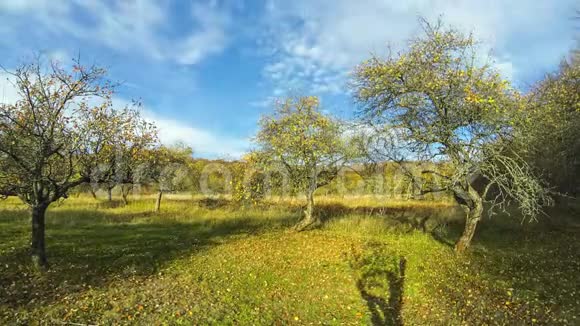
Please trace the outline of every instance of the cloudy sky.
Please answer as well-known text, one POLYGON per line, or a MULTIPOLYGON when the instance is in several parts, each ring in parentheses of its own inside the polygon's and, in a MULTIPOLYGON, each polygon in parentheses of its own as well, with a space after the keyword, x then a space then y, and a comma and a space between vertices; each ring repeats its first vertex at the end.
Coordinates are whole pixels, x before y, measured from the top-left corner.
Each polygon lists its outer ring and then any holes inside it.
MULTIPOLYGON (((144 105, 144 116, 157 122, 163 142, 170 143, 181 140, 193 146, 198 157, 236 157, 249 148, 249 140, 256 130, 256 122, 261 114, 267 113, 274 98, 298 91, 321 96, 326 109, 340 116, 348 116, 354 110, 345 86, 352 67, 372 54, 384 55, 388 45, 396 49, 403 48, 407 39, 417 33, 419 15, 433 21, 440 17, 447 23, 476 35, 481 41, 482 53, 491 54, 497 68, 519 88, 524 89, 547 72, 554 70, 559 62, 577 42, 580 22, 574 19, 580 7, 575 0, 409 0, 267 0, 263 1, 237 0, 208 1, 120 0, 103 1, 91 0, 0 0, 0 64, 9 70, 38 52, 65 64, 78 55, 84 63, 97 63, 108 68, 111 79, 123 82, 116 95, 119 104, 140 98, 144 105)), ((12 101, 15 95, 4 75, 0 78, 0 101, 12 101)))

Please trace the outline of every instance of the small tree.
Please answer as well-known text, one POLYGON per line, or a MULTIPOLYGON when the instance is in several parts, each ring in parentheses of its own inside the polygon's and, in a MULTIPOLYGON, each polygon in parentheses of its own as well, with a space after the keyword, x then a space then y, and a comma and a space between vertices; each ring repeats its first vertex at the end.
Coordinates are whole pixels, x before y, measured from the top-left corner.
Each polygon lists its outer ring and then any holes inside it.
POLYGON ((190 165, 192 161, 193 150, 189 147, 182 144, 177 144, 171 147, 161 146, 149 151, 147 163, 141 166, 138 177, 135 179, 139 182, 154 182, 157 188, 157 197, 155 207, 155 212, 160 212, 162 199, 164 193, 184 190, 191 186, 191 172, 190 165))
MULTIPOLYGON (((108 191, 110 201, 111 199, 111 191, 116 186, 120 186, 121 195, 124 205, 128 204, 128 196, 135 182, 136 175, 142 167, 146 165, 147 161, 147 154, 157 142, 157 134, 155 126, 150 123, 138 119, 139 115, 138 111, 134 110, 127 111, 127 120, 140 121, 140 123, 136 123, 133 130, 135 137, 128 138, 123 136, 124 130, 121 129, 117 130, 115 135, 116 143, 112 145, 113 150, 110 153, 109 161, 110 167, 107 169, 111 175, 107 178, 109 182, 105 182, 105 186, 108 191)), ((138 103, 133 103, 136 108, 138 103)))
POLYGON ((266 194, 268 186, 265 175, 253 161, 252 155, 246 155, 243 160, 232 162, 228 167, 232 173, 232 201, 239 203, 245 203, 256 204, 264 198, 266 194))
POLYGON ((263 117, 260 122, 260 129, 255 139, 258 149, 254 154, 261 157, 261 161, 270 165, 275 164, 282 164, 289 174, 295 188, 306 193, 306 207, 303 218, 294 228, 300 231, 317 225, 321 222, 314 213, 314 194, 317 189, 330 183, 336 176, 348 157, 346 142, 342 134, 341 124, 336 120, 324 114, 320 110, 318 97, 306 96, 308 97, 288 98, 278 102, 275 113, 270 116, 263 117))
POLYGON ((33 261, 37 267, 44 269, 48 267, 45 249, 45 212, 51 203, 66 197, 68 192, 74 187, 91 180, 92 173, 99 164, 107 163, 112 145, 119 141, 134 141, 136 124, 142 122, 137 115, 130 115, 127 109, 113 110, 111 100, 113 86, 104 79, 106 70, 95 66, 83 67, 76 61, 70 72, 53 62, 45 69, 41 60, 37 60, 31 63, 22 65, 14 71, 7 71, 15 80, 14 85, 21 98, 14 104, 0 104, 0 164, 2 171, 0 178, 0 193, 4 195, 16 195, 32 209, 32 241, 31 248, 33 261), (101 98, 100 104, 92 104, 95 98, 101 98), (115 133, 120 129, 123 133, 115 133))
POLYGON ((378 134, 377 142, 370 150, 392 160, 444 163, 446 170, 422 169, 419 175, 408 173, 423 192, 450 192, 467 211, 465 230, 456 244, 456 250, 461 253, 469 246, 484 209, 483 202, 488 200, 493 204, 490 213, 496 207, 503 207, 511 200, 515 200, 525 216, 533 218, 540 212, 540 206, 548 200, 547 193, 541 182, 524 161, 511 150, 514 137, 513 127, 518 124, 522 112, 518 93, 489 65, 479 64, 478 52, 474 39, 452 29, 445 29, 441 23, 434 26, 424 22, 424 36, 411 41, 409 49, 397 56, 392 56, 384 60, 374 57, 357 67, 353 84, 356 98, 362 107, 361 116, 378 134), (438 183, 428 182, 421 176, 437 176, 438 183), (484 187, 477 188, 477 181, 483 181, 484 187))
POLYGON ((107 159, 99 165, 99 169, 94 171, 89 189, 94 198, 96 198, 95 191, 99 188, 106 190, 108 197, 108 201, 112 201, 112 192, 115 187, 119 187, 124 205, 128 204, 128 196, 135 182, 136 174, 141 167, 147 163, 147 156, 157 143, 157 130, 154 125, 140 118, 140 113, 136 108, 140 107, 140 103, 134 102, 133 108, 125 110, 125 121, 132 124, 133 137, 127 137, 127 131, 122 128, 111 130, 110 143, 104 145, 103 155, 107 159))

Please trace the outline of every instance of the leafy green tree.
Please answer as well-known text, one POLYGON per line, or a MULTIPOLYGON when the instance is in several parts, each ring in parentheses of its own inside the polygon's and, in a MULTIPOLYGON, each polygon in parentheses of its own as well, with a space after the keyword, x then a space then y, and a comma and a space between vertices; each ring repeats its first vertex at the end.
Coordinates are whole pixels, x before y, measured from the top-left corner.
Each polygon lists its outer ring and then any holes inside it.
MULTIPOLYGON (((90 182, 94 171, 101 164, 110 167, 108 160, 116 142, 137 142, 136 126, 142 123, 140 117, 126 109, 113 110, 111 101, 114 85, 104 79, 107 71, 97 66, 83 67, 76 61, 70 71, 52 62, 47 68, 39 58, 31 63, 21 65, 15 71, 7 71, 15 80, 14 85, 21 98, 14 104, 0 104, 0 193, 4 195, 16 195, 31 208, 32 216, 32 237, 31 252, 33 261, 38 268, 46 269, 48 265, 45 248, 45 213, 50 204, 62 198, 66 198, 69 191, 80 184, 90 182), (95 98, 100 98, 99 104, 92 104, 95 98)), ((102 177, 111 175, 106 170, 102 177)))
POLYGON ((411 161, 445 163, 446 170, 421 169, 420 173, 408 173, 422 193, 439 192, 449 192, 467 211, 465 228, 455 247, 458 252, 464 251, 470 244, 484 209, 485 200, 491 203, 490 214, 496 207, 505 208, 510 201, 515 201, 526 217, 535 218, 541 211, 539 207, 549 199, 545 187, 527 163, 511 149, 515 137, 514 126, 520 124, 522 108, 520 96, 490 65, 481 63, 476 44, 472 36, 467 36, 440 23, 433 25, 423 22, 424 36, 411 40, 408 50, 385 59, 374 57, 364 62, 356 68, 353 84, 356 99, 361 106, 361 115, 366 123, 376 131, 376 143, 368 150, 375 154, 399 162, 411 161), (425 175, 437 176, 437 182, 427 182, 425 175), (477 187, 478 182, 483 183, 484 187, 477 187))
POLYGON ((559 192, 577 196, 580 191, 580 96, 580 58, 572 57, 562 62, 557 72, 549 74, 533 88, 529 95, 527 109, 527 123, 522 126, 518 130, 521 134, 518 152, 538 170, 543 172, 552 185, 556 187, 559 192))
POLYGON ((157 188, 157 197, 155 207, 156 212, 160 212, 162 199, 164 193, 181 191, 191 187, 191 169, 193 150, 189 147, 183 144, 176 144, 173 146, 159 146, 149 151, 148 152, 146 163, 142 164, 138 171, 138 176, 134 179, 139 183, 154 183, 157 188))
POLYGON ((111 200, 111 191, 115 186, 119 186, 124 204, 128 204, 128 196, 135 182, 136 174, 141 167, 147 163, 147 151, 157 144, 157 134, 155 126, 145 121, 137 119, 139 115, 138 111, 134 110, 127 111, 127 119, 131 120, 140 121, 135 127, 133 131, 136 137, 129 138, 123 137, 123 129, 116 130, 115 138, 116 142, 113 146, 114 150, 110 154, 109 162, 110 166, 107 169, 111 175, 107 179, 105 183, 109 196, 109 200, 111 200))
POLYGON ((260 158, 256 159, 271 167, 280 164, 284 167, 293 183, 293 188, 306 193, 306 207, 303 218, 294 228, 300 231, 320 224, 320 220, 314 213, 314 194, 316 190, 330 183, 337 175, 340 169, 346 162, 349 156, 347 142, 343 134, 341 123, 335 119, 321 112, 318 98, 311 96, 287 98, 279 101, 274 114, 263 117, 260 121, 260 129, 255 139, 258 149, 253 155, 260 158))
POLYGON ((256 204, 265 198, 270 187, 269 180, 266 173, 260 169, 260 166, 254 162, 254 158, 253 155, 246 155, 242 160, 233 162, 228 167, 232 174, 232 198, 234 202, 256 204))

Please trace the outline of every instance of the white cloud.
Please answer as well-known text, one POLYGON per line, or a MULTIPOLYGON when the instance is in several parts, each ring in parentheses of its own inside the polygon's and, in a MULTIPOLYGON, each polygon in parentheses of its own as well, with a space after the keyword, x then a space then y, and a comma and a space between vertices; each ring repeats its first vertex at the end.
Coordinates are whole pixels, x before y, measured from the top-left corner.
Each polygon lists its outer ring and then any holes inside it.
MULTIPOLYGON (((223 51, 229 42, 227 30, 230 26, 230 12, 214 3, 203 4, 197 3, 192 5, 190 28, 186 28, 186 33, 181 33, 172 39, 163 33, 175 27, 171 10, 167 2, 150 0, 105 2, 94 0, 70 0, 66 1, 28 0, 15 1, 9 0, 0 0, 0 13, 17 17, 19 21, 26 21, 31 26, 40 24, 43 31, 53 34, 71 36, 90 42, 96 42, 115 50, 162 60, 170 60, 182 64, 196 64, 209 56, 223 51), (79 16, 86 16, 81 23, 79 16)), ((21 32, 18 26, 9 26, 5 24, 0 29, 1 33, 15 35, 21 32)))
MULTIPOLYGON (((141 111, 143 118, 152 123, 158 128, 160 141, 166 145, 172 145, 178 142, 182 142, 192 147, 196 154, 203 157, 224 158, 239 158, 248 151, 250 144, 249 139, 238 139, 215 133, 209 130, 188 125, 179 120, 163 117, 148 109, 142 109, 141 111)), ((21 98, 13 85, 14 79, 12 76, 4 72, 0 72, 0 103, 12 104, 21 98)), ((118 108, 131 106, 133 102, 116 96, 113 100, 113 105, 118 108)), ((103 102, 101 98, 93 98, 89 100, 89 105, 98 105, 103 102)))
POLYGON ((197 4, 193 6, 192 15, 200 26, 197 32, 193 32, 191 35, 184 39, 182 43, 178 45, 175 59, 180 63, 185 64, 195 64, 207 56, 220 52, 226 47, 228 40, 226 32, 229 28, 231 23, 231 17, 224 12, 216 10, 215 5, 206 6, 197 4))
POLYGON ((158 115, 150 111, 145 110, 143 113, 145 119, 155 124, 159 131, 159 135, 161 142, 167 145, 171 145, 177 142, 182 142, 192 147, 195 153, 201 156, 206 157, 233 158, 239 158, 249 150, 249 140, 233 138, 217 134, 209 130, 195 127, 187 125, 180 121, 173 119, 159 117, 158 115))
POLYGON ((264 76, 277 87, 294 87, 298 84, 307 85, 315 92, 337 93, 344 91, 345 79, 352 67, 372 54, 381 56, 386 54, 388 45, 397 50, 405 46, 407 40, 419 31, 418 17, 422 16, 432 22, 442 16, 444 22, 467 32, 474 32, 475 36, 482 41, 482 54, 491 52, 497 68, 508 78, 514 78, 525 70, 530 71, 529 62, 532 56, 537 64, 554 64, 573 41, 574 27, 564 21, 566 13, 573 12, 575 5, 573 0, 552 1, 548 0, 530 1, 525 0, 503 1, 498 0, 480 1, 412 0, 408 1, 362 0, 357 1, 345 0, 325 1, 297 0, 293 1, 271 0, 266 7, 266 23, 268 34, 260 42, 270 48, 266 51, 271 54, 271 61, 263 71, 264 76), (536 50, 539 43, 545 51, 520 51, 519 46, 536 50), (558 28, 565 30, 564 36, 559 33, 558 28), (528 40, 521 40, 525 35, 528 40))
POLYGON ((57 50, 50 51, 47 55, 50 60, 57 62, 61 64, 65 64, 69 63, 72 57, 66 50, 61 49, 57 49, 57 50))
MULTIPOLYGON (((162 116, 148 107, 142 107, 140 111, 143 118, 157 127, 159 134, 160 141, 165 145, 173 145, 178 142, 186 144, 193 148, 195 154, 202 157, 221 158, 239 158, 250 149, 250 139, 234 138, 221 134, 217 134, 211 130, 190 125, 176 119, 162 116)), ((124 98, 116 97, 113 100, 114 107, 128 107, 132 106, 132 102, 124 98)))
POLYGON ((68 4, 61 2, 56 2, 49 0, 23 0, 19 1, 5 0, 0 0, 0 11, 4 12, 15 13, 24 13, 29 12, 47 11, 51 13, 61 13, 64 11, 68 11, 68 4))
POLYGON ((509 80, 514 80, 515 74, 516 76, 516 68, 515 68, 513 63, 509 61, 497 61, 495 64, 495 69, 497 69, 503 76, 509 80))
MULTIPOLYGON (((111 5, 98 1, 79 1, 75 2, 84 11, 90 14, 95 22, 92 26, 75 26, 78 24, 70 23, 74 28, 78 28, 83 31, 84 37, 93 38, 111 48, 122 51, 128 51, 135 48, 152 57, 157 58, 163 57, 162 50, 154 32, 161 27, 165 21, 166 17, 165 9, 159 2, 147 0, 139 1, 123 1, 115 2, 111 5)), ((72 16, 64 18, 72 21, 72 16)))

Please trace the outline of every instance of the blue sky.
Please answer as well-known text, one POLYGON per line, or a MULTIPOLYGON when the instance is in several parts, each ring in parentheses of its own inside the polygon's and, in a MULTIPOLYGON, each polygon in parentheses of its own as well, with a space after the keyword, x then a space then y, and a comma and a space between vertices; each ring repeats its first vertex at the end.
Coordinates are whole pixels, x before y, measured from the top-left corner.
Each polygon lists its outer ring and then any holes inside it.
MULTIPOLYGON (((373 54, 384 55, 388 45, 399 50, 418 30, 418 15, 434 21, 441 15, 446 23, 476 35, 481 41, 482 57, 490 54, 497 68, 517 86, 524 89, 555 67, 577 42, 580 23, 574 18, 579 7, 574 0, 507 0, 503 1, 421 0, 400 1, 382 0, 279 0, 251 1, 247 0, 199 1, 129 0, 107 1, 85 0, 0 0, 0 64, 9 69, 38 52, 65 63, 80 54, 82 62, 97 63, 109 69, 111 79, 124 82, 115 97, 119 106, 133 99, 141 99, 145 116, 157 123, 163 143, 171 143, 180 140, 190 144, 200 157, 237 157, 248 149, 260 115, 270 111, 273 99, 289 93, 301 92, 321 96, 325 109, 345 118, 354 111, 346 86, 348 76, 354 65, 373 54)), ((15 95, 4 78, 0 78, 0 99, 8 101, 15 95)))

